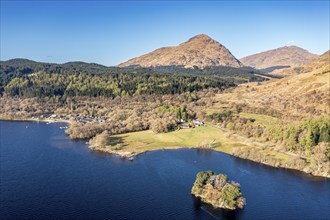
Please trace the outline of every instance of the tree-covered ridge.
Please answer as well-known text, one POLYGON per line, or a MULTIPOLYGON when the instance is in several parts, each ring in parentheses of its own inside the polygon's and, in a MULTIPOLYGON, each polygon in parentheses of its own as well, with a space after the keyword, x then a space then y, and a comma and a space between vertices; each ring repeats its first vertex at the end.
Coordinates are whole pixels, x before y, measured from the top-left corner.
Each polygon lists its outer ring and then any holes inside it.
POLYGON ((192 188, 192 194, 200 198, 204 202, 208 203, 214 206, 214 207, 227 209, 234 210, 238 208, 242 208, 245 204, 245 200, 241 193, 239 184, 228 180, 227 176, 223 174, 216 175, 213 171, 207 171, 205 172, 200 172, 196 175, 196 179, 192 188))
MULTIPOLYGON (((264 78, 254 75, 255 70, 250 68, 213 67, 202 69, 189 69, 178 66, 173 66, 149 68, 144 68, 138 67, 130 68, 108 67, 92 63, 76 62, 72 62, 61 64, 41 63, 23 59, 13 59, 15 60, 3 61, 0 62, 0 95, 3 91, 5 86, 15 78, 24 78, 25 81, 14 81, 14 83, 19 85, 24 84, 29 77, 38 73, 56 74, 61 75, 51 79, 58 79, 60 84, 62 84, 61 77, 66 77, 74 75, 79 75, 77 80, 80 80, 80 84, 91 81, 95 82, 100 80, 108 82, 111 77, 115 83, 120 83, 119 88, 123 87, 127 94, 134 94, 134 91, 127 91, 132 87, 137 87, 136 83, 148 84, 150 88, 140 88, 148 91, 150 95, 150 90, 154 89, 156 84, 163 81, 167 81, 167 84, 174 83, 170 86, 174 88, 172 92, 190 91, 190 88, 183 88, 177 83, 184 83, 198 80, 211 81, 216 81, 215 84, 206 85, 207 83, 203 85, 198 84, 193 90, 196 90, 201 88, 231 86, 234 84, 250 81, 263 81, 264 78), (88 76, 98 76, 101 78, 90 79, 82 81, 78 78, 88 76), (129 83, 122 84, 119 80, 129 80, 129 83), (138 77, 139 79, 132 81, 132 77, 138 77), (189 80, 182 80, 182 78, 189 78, 189 80), (223 81, 220 86, 218 81, 223 81), (159 78, 159 81, 154 79, 159 78)), ((96 91, 87 91, 88 95, 95 96, 93 95, 112 96, 110 91, 105 91, 110 87, 104 85, 98 84, 97 88, 92 88, 96 91)), ((166 88, 164 92, 157 91, 161 94, 170 94, 166 88)), ((167 87, 164 83, 161 87, 167 87)), ((47 84, 48 87, 54 86, 47 84)), ((114 88, 113 84, 110 88, 114 88)), ((77 79, 76 76, 72 79, 77 79)), ((56 87, 55 89, 62 90, 56 87)), ((79 89, 85 91, 85 89, 79 89)))
POLYGON ((285 150, 297 153, 305 157, 310 156, 313 147, 322 142, 330 143, 330 117, 325 115, 312 118, 307 118, 297 122, 289 123, 277 121, 277 123, 270 126, 266 126, 260 123, 255 122, 256 119, 240 117, 232 111, 227 111, 217 112, 204 116, 206 121, 218 124, 225 128, 242 134, 250 138, 255 138, 265 142, 270 140, 286 146, 285 150))
POLYGON ((253 160, 259 162, 263 162, 267 164, 302 170, 317 175, 330 176, 330 117, 325 115, 320 116, 318 117, 308 118, 295 122, 288 123, 285 119, 284 121, 278 119, 273 123, 265 124, 252 118, 246 118, 233 113, 237 111, 228 111, 226 110, 222 112, 216 112, 205 116, 204 118, 206 122, 219 125, 221 127, 235 132, 246 137, 266 143, 267 148, 270 149, 275 146, 278 151, 294 153, 298 156, 300 156, 287 161, 267 155, 268 154, 263 155, 259 153, 258 149, 240 149, 235 151, 234 155, 239 157, 253 160))
POLYGON ((51 74, 40 72, 31 75, 12 79, 5 87, 5 92, 13 96, 32 97, 61 96, 85 96, 96 97, 100 96, 113 98, 119 96, 126 95, 149 94, 178 94, 186 92, 198 91, 203 89, 214 88, 224 89, 235 85, 233 81, 224 80, 220 77, 216 76, 211 77, 203 76, 197 76, 170 74, 145 74, 133 73, 127 74, 123 73, 111 75, 93 75, 84 73, 74 74, 51 74))
MULTIPOLYGON (((288 125, 278 124, 271 128, 269 133, 271 134, 276 141, 280 142, 284 142, 288 146, 288 150, 296 152, 304 152, 305 156, 308 156, 311 152, 312 148, 322 142, 330 142, 330 117, 326 116, 321 116, 321 117, 310 119, 305 119, 297 123, 293 123, 288 125)), ((330 158, 330 151, 329 156, 330 158)))

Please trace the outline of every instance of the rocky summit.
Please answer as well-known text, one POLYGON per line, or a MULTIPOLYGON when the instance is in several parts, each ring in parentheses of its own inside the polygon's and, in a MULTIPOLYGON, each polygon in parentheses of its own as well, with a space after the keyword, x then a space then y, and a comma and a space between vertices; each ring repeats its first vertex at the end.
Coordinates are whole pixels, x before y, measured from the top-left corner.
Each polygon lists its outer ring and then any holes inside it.
POLYGON ((240 67, 242 66, 241 62, 233 56, 229 50, 223 45, 204 34, 200 34, 177 46, 167 47, 160 48, 154 51, 136 58, 134 58, 118 65, 120 67, 124 67, 136 65, 143 67, 170 66, 178 65, 183 66, 187 68, 191 68, 195 67, 202 68, 209 66, 219 66, 240 67))

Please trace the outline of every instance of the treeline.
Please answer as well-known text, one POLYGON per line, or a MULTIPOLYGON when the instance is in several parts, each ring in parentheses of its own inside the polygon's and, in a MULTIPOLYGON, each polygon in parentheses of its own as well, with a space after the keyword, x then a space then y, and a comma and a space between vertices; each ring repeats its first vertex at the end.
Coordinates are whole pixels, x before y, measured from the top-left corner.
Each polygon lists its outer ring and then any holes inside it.
POLYGON ((100 97, 98 96, 114 98, 118 96, 133 95, 145 95, 156 94, 160 95, 167 94, 181 94, 181 93, 197 91, 209 88, 216 88, 223 89, 235 86, 233 81, 224 80, 220 77, 216 76, 211 77, 201 76, 182 75, 170 74, 153 74, 123 73, 111 75, 93 75, 84 73, 72 74, 51 74, 40 72, 32 75, 15 78, 8 83, 5 87, 5 92, 12 96, 31 97, 69 96, 70 97, 79 96, 100 97))
POLYGON ((313 118, 309 118, 295 122, 290 123, 286 122, 281 123, 279 119, 278 122, 271 125, 265 125, 252 118, 241 117, 231 111, 226 111, 214 113, 204 116, 205 120, 216 123, 229 130, 234 131, 242 135, 266 143, 262 148, 243 148, 235 151, 233 155, 243 158, 271 165, 296 169, 317 175, 330 176, 330 117, 326 116, 321 116, 313 118), (265 153, 262 151, 268 149, 272 150, 274 145, 276 147, 276 151, 291 152, 299 156, 295 157, 294 155, 287 160, 284 160, 265 153))
MULTIPOLYGON (((250 81, 251 82, 256 81, 260 81, 264 80, 260 77, 252 74, 260 74, 261 72, 257 70, 250 67, 246 67, 236 68, 224 66, 209 66, 202 69, 201 69, 196 66, 193 69, 189 68, 185 68, 182 66, 160 66, 158 67, 154 67, 151 69, 158 71, 164 72, 165 73, 186 74, 207 75, 216 75, 224 77, 235 78, 236 81, 241 83, 244 82, 250 81), (246 77, 248 73, 251 76, 247 79, 246 77)), ((270 75, 268 75, 268 77, 273 77, 270 75)))
MULTIPOLYGON (((287 150, 295 152, 302 153, 307 157, 311 154, 313 150, 312 148, 322 142, 330 142, 330 118, 326 116, 322 116, 314 119, 306 119, 294 124, 277 124, 273 126, 269 129, 269 134, 278 142, 283 142, 287 146, 287 150)), ((328 153, 327 151, 327 155, 330 159, 330 148, 328 153)))
MULTIPOLYGON (((210 67, 203 69, 187 69, 179 66, 144 68, 140 67, 130 68, 108 67, 92 63, 76 62, 72 62, 61 64, 42 63, 24 59, 15 59, 7 61, 0 61, 0 94, 4 91, 4 87, 12 80, 16 78, 22 78, 25 80, 21 82, 16 81, 15 84, 22 84, 37 72, 68 77, 74 75, 78 75, 86 76, 101 77, 94 80, 109 80, 111 77, 115 83, 121 83, 118 87, 122 88, 129 94, 135 92, 129 91, 131 87, 137 87, 136 83, 144 82, 152 87, 145 89, 152 93, 156 83, 162 81, 154 81, 155 77, 159 77, 163 80, 169 80, 167 84, 172 83, 173 90, 169 92, 168 85, 163 84, 158 87, 166 87, 161 89, 157 94, 168 94, 185 91, 195 91, 202 88, 215 87, 220 88, 249 81, 262 81, 266 79, 255 75, 255 69, 243 68, 221 67, 210 67), (204 81, 203 86, 200 82, 192 88, 183 88, 182 83, 193 82, 199 80, 204 81), (123 84, 120 80, 120 78, 127 80, 128 79, 129 83, 123 84), (137 82, 132 81, 131 77, 138 77, 137 82), (209 83, 215 80, 214 84, 209 83)), ((109 92, 99 88, 89 88, 88 94, 97 95, 105 95, 112 96, 109 92)), ((48 90, 47 87, 53 86, 48 84, 39 90, 48 90)), ((63 90, 59 89, 57 93, 63 90)), ((19 95, 15 91, 14 94, 19 95)), ((76 91, 70 91, 74 93, 76 91)))
POLYGON ((229 111, 218 112, 206 115, 206 120, 215 122, 219 123, 220 122, 224 122, 222 121, 228 118, 231 118, 233 116, 233 112, 229 110, 229 111))
MULTIPOLYGON (((309 157, 314 149, 312 148, 323 142, 330 143, 330 117, 326 116, 305 119, 294 123, 279 123, 269 126, 264 125, 251 118, 240 117, 231 111, 223 111, 206 115, 205 119, 214 123, 218 123, 227 129, 238 132, 245 136, 263 141, 270 141, 284 146, 286 151, 294 152, 305 157, 309 157)), ((330 158, 330 148, 327 156, 330 158)))

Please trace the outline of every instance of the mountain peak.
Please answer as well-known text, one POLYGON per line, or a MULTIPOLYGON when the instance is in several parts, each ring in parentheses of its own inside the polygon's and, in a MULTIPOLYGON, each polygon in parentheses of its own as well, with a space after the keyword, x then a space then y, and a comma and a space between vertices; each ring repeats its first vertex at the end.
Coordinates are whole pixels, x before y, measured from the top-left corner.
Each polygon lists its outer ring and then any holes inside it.
POLYGON ((191 41, 214 41, 212 38, 205 34, 199 34, 189 39, 188 42, 191 41))
POLYGON ((209 66, 220 66, 241 67, 242 65, 239 60, 238 60, 231 54, 229 50, 219 43, 208 36, 204 34, 200 34, 191 38, 187 41, 177 46, 168 47, 164 47, 156 50, 152 52, 130 60, 126 62, 119 64, 118 66, 122 67, 134 65, 139 65, 143 67, 160 66, 170 66, 177 65, 184 66, 189 68, 197 66, 197 67, 202 68, 209 66))
POLYGON ((239 59, 244 64, 258 69, 275 68, 273 67, 287 66, 294 67, 302 65, 311 61, 318 57, 317 55, 311 53, 304 49, 297 46, 291 45, 293 46, 284 46, 276 49, 270 50, 252 55, 239 59))

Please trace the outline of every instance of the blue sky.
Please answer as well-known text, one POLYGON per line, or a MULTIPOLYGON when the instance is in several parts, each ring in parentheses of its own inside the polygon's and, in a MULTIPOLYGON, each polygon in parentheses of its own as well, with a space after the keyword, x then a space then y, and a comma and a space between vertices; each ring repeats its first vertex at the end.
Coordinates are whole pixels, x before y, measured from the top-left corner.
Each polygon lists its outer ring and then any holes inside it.
POLYGON ((314 53, 319 54, 329 50, 329 1, 166 1, 36 1, 1 1, 1 50, 1 60, 6 60, 14 58, 25 58, 45 62, 63 63, 70 61, 79 61, 99 63, 107 66, 116 65, 124 61, 151 51, 160 47, 177 45, 200 33, 206 34, 223 44, 238 58, 271 49, 291 44, 302 47, 314 53))

